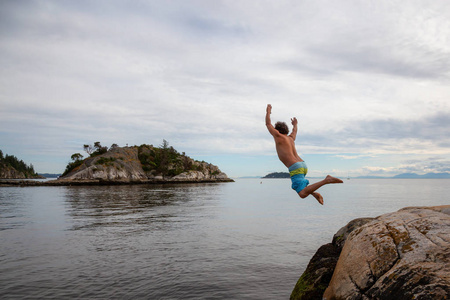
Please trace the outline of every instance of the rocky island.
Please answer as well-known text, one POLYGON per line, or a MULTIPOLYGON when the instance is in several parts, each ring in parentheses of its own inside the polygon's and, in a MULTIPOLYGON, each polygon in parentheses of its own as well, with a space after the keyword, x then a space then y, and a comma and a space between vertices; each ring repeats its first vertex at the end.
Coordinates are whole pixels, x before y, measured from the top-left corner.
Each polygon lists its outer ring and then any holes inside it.
POLYGON ((434 207, 413 207, 405 208, 393 213, 385 214, 376 218, 367 218, 353 220, 335 234, 331 243, 324 245, 318 249, 298 281, 289 299, 394 299, 398 300, 407 299, 448 299, 450 295, 450 205, 434 207))
POLYGON ((36 173, 34 169, 33 165, 27 165, 24 161, 19 159, 13 155, 7 155, 9 154, 4 155, 0 149, 0 179, 40 179, 44 178, 36 173))
POLYGON ((261 177, 265 179, 272 178, 290 178, 290 174, 287 172, 275 172, 271 173, 266 175, 267 176, 261 177))
POLYGON ((203 182, 232 182, 232 180, 216 166, 206 162, 197 161, 187 156, 183 153, 179 153, 165 141, 159 148, 149 145, 120 147, 115 144, 109 148, 101 146, 99 142, 95 142, 94 146, 84 145, 90 157, 84 159, 80 153, 73 154, 69 163, 61 177, 56 180, 42 182, 20 181, 0 183, 4 185, 10 184, 21 185, 83 185, 149 183, 180 183, 203 182))

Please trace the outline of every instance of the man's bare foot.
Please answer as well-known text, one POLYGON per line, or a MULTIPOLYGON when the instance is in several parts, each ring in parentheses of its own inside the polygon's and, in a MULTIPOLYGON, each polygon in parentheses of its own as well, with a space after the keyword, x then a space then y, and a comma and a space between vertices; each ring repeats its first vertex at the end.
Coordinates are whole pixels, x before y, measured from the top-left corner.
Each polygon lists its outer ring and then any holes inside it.
POLYGON ((323 199, 323 198, 320 193, 315 192, 313 193, 312 194, 321 205, 323 205, 324 204, 323 199))
POLYGON ((334 176, 326 175, 328 176, 324 179, 328 182, 326 183, 343 183, 343 181, 341 179, 333 177, 334 176))

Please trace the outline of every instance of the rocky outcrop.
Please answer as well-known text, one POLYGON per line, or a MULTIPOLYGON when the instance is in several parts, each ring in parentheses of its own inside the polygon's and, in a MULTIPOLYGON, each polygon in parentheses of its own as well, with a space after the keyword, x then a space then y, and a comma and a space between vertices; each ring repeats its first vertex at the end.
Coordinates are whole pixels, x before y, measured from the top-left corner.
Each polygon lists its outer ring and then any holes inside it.
POLYGON ((152 162, 147 160, 151 155, 151 146, 146 146, 143 152, 142 148, 134 147, 116 147, 101 155, 89 158, 69 173, 57 180, 61 182, 86 182, 90 181, 113 182, 119 183, 124 182, 196 182, 233 181, 216 166, 203 162, 197 162, 185 156, 180 156, 179 160, 179 164, 174 163, 168 164, 167 170, 173 172, 177 169, 181 169, 179 165, 183 164, 188 165, 196 170, 189 170, 176 175, 170 175, 159 173, 157 169, 149 169, 148 167, 152 162), (142 159, 139 155, 146 154, 145 150, 149 154, 143 156, 146 160, 146 164, 143 168, 142 159))
POLYGON ((66 181, 89 180, 120 181, 138 181, 147 179, 147 177, 138 158, 138 153, 136 148, 132 147, 126 147, 122 148, 115 148, 102 155, 86 159, 79 167, 60 179, 66 181))
POLYGON ((361 218, 353 220, 339 230, 334 236, 332 242, 321 246, 310 261, 306 269, 298 281, 289 299, 317 300, 321 298, 331 279, 340 254, 344 244, 348 236, 352 231, 373 220, 375 218, 361 218))
POLYGON ((45 177, 35 174, 35 175, 22 172, 21 172, 10 166, 0 165, 0 179, 42 179, 45 177))
POLYGON ((290 178, 290 174, 287 172, 276 172, 268 174, 265 176, 261 178, 267 179, 278 178, 290 178))
POLYGON ((192 170, 184 172, 178 175, 171 178, 171 181, 199 181, 210 180, 225 181, 230 180, 225 173, 221 172, 217 166, 203 162, 192 162, 195 166, 197 163, 197 168, 203 171, 198 171, 192 170))
POLYGON ((19 172, 15 169, 11 167, 3 166, 4 167, 0 168, 0 178, 11 179, 23 179, 27 177, 21 172, 19 172))
MULTIPOLYGON (((450 206, 440 206, 438 207, 415 207, 405 208, 393 213, 382 215, 353 230, 340 230, 342 237, 345 241, 330 282, 322 285, 329 285, 323 295, 323 299, 447 299, 450 295, 450 206), (345 240, 345 232, 350 232, 345 240)), ((307 298, 302 295, 298 297, 293 293, 290 299, 321 299, 319 298, 307 298)), ((306 271, 313 274, 318 273, 322 264, 318 264, 317 268, 306 271)), ((334 239, 333 244, 338 246, 338 241, 334 239)), ((339 238, 339 231, 335 239, 339 238)))

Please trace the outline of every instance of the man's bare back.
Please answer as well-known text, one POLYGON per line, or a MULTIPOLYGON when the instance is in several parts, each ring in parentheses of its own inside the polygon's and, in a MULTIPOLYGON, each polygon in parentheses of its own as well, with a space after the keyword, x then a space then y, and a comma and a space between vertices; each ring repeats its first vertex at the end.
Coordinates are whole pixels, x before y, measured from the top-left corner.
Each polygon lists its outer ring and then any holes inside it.
POLYGON ((272 135, 275 141, 276 149, 279 158, 284 165, 289 168, 292 165, 297 162, 303 161, 299 156, 296 150, 295 145, 295 140, 297 132, 297 120, 295 117, 291 119, 293 127, 292 133, 289 135, 280 133, 271 123, 270 118, 271 110, 272 108, 270 103, 267 108, 266 117, 266 125, 269 131, 272 135))
MULTIPOLYGON (((306 167, 296 150, 295 145, 295 141, 297 133, 297 125, 298 121, 295 117, 291 119, 293 127, 291 134, 288 135, 289 131, 286 124, 282 122, 277 122, 275 128, 271 123, 270 115, 273 107, 268 103, 266 111, 266 127, 274 139, 278 156, 281 162, 290 170, 299 163, 303 163, 304 167, 306 167)), ((313 195, 319 203, 323 205, 323 198, 320 193, 315 192, 317 189, 326 184, 339 183, 343 183, 343 181, 339 179, 329 175, 321 181, 310 185, 308 180, 304 179, 308 168, 301 168, 302 172, 294 170, 290 172, 293 184, 292 188, 296 190, 301 198, 305 198, 309 195, 313 195), (303 186, 296 181, 303 181, 303 186), (302 186, 298 188, 293 188, 298 185, 302 186), (303 173, 303 177, 299 176, 303 173)))
POLYGON ((296 151, 294 139, 290 136, 286 136, 281 134, 277 134, 279 135, 274 136, 274 138, 276 146, 276 150, 279 158, 284 165, 289 168, 292 165, 297 162, 302 161, 303 161, 299 156, 296 151))

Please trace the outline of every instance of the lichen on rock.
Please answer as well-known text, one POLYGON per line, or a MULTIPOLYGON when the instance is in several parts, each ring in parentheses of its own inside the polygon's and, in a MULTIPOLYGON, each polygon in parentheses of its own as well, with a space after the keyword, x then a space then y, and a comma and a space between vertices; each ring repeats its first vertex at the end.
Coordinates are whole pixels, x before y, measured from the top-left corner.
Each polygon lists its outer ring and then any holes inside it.
POLYGON ((446 299, 450 294, 450 222, 449 205, 438 207, 417 207, 405 208, 393 213, 383 215, 350 234, 343 248, 329 285, 323 296, 326 300, 335 299, 446 299))
POLYGON ((354 220, 337 232, 333 239, 333 243, 322 246, 310 261, 306 270, 300 278, 291 295, 291 299, 368 299, 448 299, 450 295, 450 205, 433 207, 410 207, 372 219, 366 219, 362 221, 354 220), (322 263, 329 259, 328 255, 323 253, 322 248, 331 246, 336 247, 339 259, 335 265, 322 263), (333 274, 329 282, 325 282, 323 276, 318 280, 317 274, 333 274), (324 292, 324 285, 328 286, 324 292))
POLYGON ((303 299, 310 300, 321 299, 322 296, 330 281, 343 246, 349 234, 363 225, 373 220, 373 218, 360 218, 350 221, 347 225, 343 227, 333 236, 332 243, 325 244, 318 249, 309 263, 306 269, 298 281, 290 297, 291 300, 298 299, 303 299))

